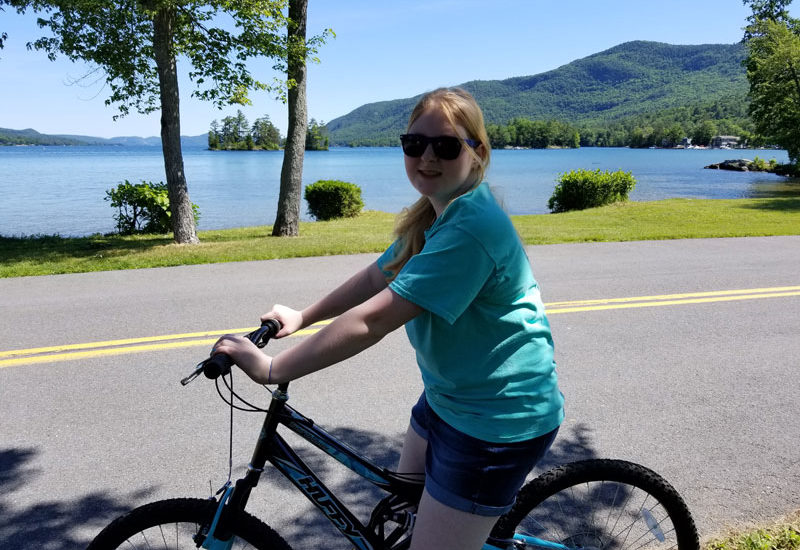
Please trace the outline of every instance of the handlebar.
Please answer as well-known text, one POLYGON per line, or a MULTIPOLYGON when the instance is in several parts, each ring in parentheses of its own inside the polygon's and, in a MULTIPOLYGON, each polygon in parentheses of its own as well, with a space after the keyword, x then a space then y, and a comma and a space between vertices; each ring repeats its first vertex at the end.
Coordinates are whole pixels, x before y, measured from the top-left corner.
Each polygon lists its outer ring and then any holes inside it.
MULTIPOLYGON (((181 384, 185 386, 202 373, 209 379, 214 379, 228 374, 234 362, 229 355, 222 353, 211 355, 211 356, 198 364, 190 375, 181 380, 181 384)), ((270 339, 274 337, 281 328, 280 322, 274 319, 266 319, 259 328, 245 336, 258 347, 262 348, 267 344, 270 339)))

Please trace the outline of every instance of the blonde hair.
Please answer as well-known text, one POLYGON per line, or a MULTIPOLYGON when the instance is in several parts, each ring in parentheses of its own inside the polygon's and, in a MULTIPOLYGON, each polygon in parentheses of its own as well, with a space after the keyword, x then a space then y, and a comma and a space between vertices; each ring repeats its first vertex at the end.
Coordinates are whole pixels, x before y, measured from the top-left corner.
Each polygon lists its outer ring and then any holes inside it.
MULTIPOLYGON (((482 112, 474 98, 462 88, 440 88, 424 94, 412 111, 408 123, 409 129, 424 112, 437 107, 443 114, 456 132, 456 126, 461 126, 466 132, 469 138, 479 143, 474 148, 467 145, 461 137, 462 145, 475 162, 476 167, 473 171, 473 184, 463 192, 471 191, 482 182, 489 164, 491 148, 482 112)), ((404 209, 399 215, 394 231, 400 249, 396 251, 394 257, 384 268, 392 274, 387 279, 391 281, 410 258, 421 250, 425 243, 424 233, 434 222, 436 214, 430 201, 424 195, 412 205, 404 209)))

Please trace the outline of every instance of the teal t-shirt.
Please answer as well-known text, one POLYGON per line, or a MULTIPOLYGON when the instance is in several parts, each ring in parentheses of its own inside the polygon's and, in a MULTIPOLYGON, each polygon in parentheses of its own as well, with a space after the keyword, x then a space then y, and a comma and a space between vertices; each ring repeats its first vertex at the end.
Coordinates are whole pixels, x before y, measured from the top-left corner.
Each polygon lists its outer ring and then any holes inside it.
MULTIPOLYGON (((510 442, 527 440, 547 433, 559 426, 563 419, 563 397, 558 389, 551 333, 537 285, 521 242, 509 218, 497 203, 487 184, 483 183, 475 189, 455 199, 426 232, 424 248, 406 263, 389 286, 397 294, 423 308, 424 312, 406 324, 408 337, 415 350, 429 404, 444 421, 464 433, 488 442, 510 442)), ((395 242, 378 260, 378 266, 388 275, 384 267, 394 256, 395 242)))

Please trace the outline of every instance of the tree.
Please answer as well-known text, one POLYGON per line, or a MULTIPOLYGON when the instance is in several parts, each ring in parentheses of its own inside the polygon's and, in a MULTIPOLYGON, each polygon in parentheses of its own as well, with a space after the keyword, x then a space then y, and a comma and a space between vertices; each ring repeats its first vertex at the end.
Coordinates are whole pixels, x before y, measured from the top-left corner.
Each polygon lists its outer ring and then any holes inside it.
POLYGON ((208 133, 208 148, 212 150, 219 149, 220 144, 218 135, 215 131, 211 130, 208 133))
MULTIPOLYGON (((8 36, 6 32, 2 31, 1 33, 0 31, 0 49, 3 49, 5 42, 6 41, 8 36)), ((5 10, 1 7, 0 6, 0 11, 4 11, 5 10)))
POLYGON ((760 21, 769 20, 790 25, 797 25, 797 21, 789 16, 788 7, 792 0, 743 0, 743 5, 751 7, 752 14, 747 17, 748 25, 745 29, 743 41, 746 42, 753 37, 753 26, 760 21))
POLYGON ((256 119, 252 127, 251 132, 254 141, 256 145, 264 149, 273 150, 279 149, 280 143, 280 133, 278 129, 271 121, 268 115, 264 115, 266 116, 256 119))
MULTIPOLYGON (((746 40, 748 55, 745 61, 750 88, 750 114, 755 124, 756 131, 787 150, 791 162, 797 165, 800 161, 800 24, 786 15, 773 18, 756 18, 754 23, 747 27, 749 36, 746 40)), ((789 2, 777 2, 783 6, 789 2)))
POLYGON ((306 150, 312 150, 316 151, 329 149, 329 140, 328 131, 323 122, 317 122, 313 117, 309 122, 306 134, 305 147, 306 150))
POLYGON ((236 141, 246 141, 247 137, 249 136, 250 126, 249 122, 243 112, 238 108, 234 124, 237 137, 236 141))
POLYGON ((717 134, 717 126, 712 120, 703 120, 696 128, 692 137, 693 144, 701 146, 708 146, 711 142, 712 138, 717 134))
POLYGON ((105 104, 116 104, 120 112, 114 118, 128 114, 131 107, 143 114, 161 109, 161 134, 174 237, 177 243, 198 243, 185 176, 180 141, 180 119, 177 59, 180 54, 187 57, 192 67, 189 75, 198 87, 192 94, 221 106, 228 103, 248 103, 247 90, 271 88, 252 77, 244 62, 248 57, 265 55, 280 58, 286 55, 279 32, 285 25, 282 13, 283 0, 127 0, 114 2, 110 0, 0 0, 4 4, 14 6, 22 14, 29 8, 46 16, 38 19, 40 27, 49 29, 53 36, 37 39, 29 48, 46 51, 52 60, 60 53, 75 61, 80 59, 95 64, 112 92, 105 104), (222 28, 208 26, 209 22, 222 15, 226 16, 240 33, 236 34, 222 28))
POLYGON ((665 130, 663 138, 664 142, 661 145, 668 147, 674 147, 681 144, 683 139, 686 135, 682 125, 676 122, 671 125, 665 130))
POLYGON ((307 127, 306 70, 307 47, 306 42, 306 28, 308 0, 289 0, 287 36, 288 55, 287 62, 288 92, 288 127, 281 173, 277 213, 272 233, 273 236, 297 236, 299 232, 299 225, 303 162, 307 127))
POLYGON ((218 149, 220 146, 220 134, 219 125, 217 120, 213 120, 210 126, 210 129, 208 135, 208 143, 209 149, 218 149))

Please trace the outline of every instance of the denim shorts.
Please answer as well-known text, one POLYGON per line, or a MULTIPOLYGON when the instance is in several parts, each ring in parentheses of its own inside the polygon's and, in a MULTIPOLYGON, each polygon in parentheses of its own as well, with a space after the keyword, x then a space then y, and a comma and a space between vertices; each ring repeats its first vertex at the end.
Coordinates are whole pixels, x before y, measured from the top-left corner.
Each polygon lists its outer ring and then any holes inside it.
POLYGON ((486 516, 500 516, 510 509, 514 503, 518 491, 533 468, 544 456, 555 438, 558 429, 528 441, 505 443, 491 443, 472 437, 448 425, 431 409, 423 393, 416 405, 412 408, 411 425, 417 434, 427 440, 425 488, 434 499, 447 506, 472 514, 486 516))

